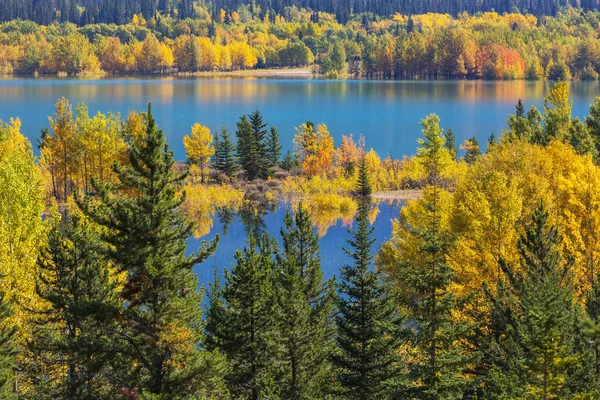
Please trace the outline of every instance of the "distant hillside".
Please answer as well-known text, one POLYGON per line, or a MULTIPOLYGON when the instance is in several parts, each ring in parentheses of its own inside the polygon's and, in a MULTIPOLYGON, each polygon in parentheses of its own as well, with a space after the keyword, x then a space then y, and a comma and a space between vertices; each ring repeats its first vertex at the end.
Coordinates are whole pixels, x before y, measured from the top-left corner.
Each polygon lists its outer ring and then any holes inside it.
POLYGON ((257 0, 253 2, 245 0, 215 0, 211 2, 187 0, 0 0, 0 22, 16 19, 30 20, 46 25, 55 21, 62 22, 70 21, 82 26, 91 23, 109 23, 122 24, 130 21, 135 14, 142 14, 146 20, 159 14, 172 16, 177 19, 193 18, 222 9, 230 12, 246 5, 253 14, 263 17, 268 13, 283 15, 286 7, 296 7, 335 14, 340 22, 345 23, 354 15, 365 13, 388 16, 397 12, 404 14, 420 14, 429 12, 444 13, 455 15, 465 11, 471 14, 484 11, 511 12, 525 12, 537 15, 553 15, 562 8, 570 6, 583 8, 585 10, 598 10, 598 0, 257 0))

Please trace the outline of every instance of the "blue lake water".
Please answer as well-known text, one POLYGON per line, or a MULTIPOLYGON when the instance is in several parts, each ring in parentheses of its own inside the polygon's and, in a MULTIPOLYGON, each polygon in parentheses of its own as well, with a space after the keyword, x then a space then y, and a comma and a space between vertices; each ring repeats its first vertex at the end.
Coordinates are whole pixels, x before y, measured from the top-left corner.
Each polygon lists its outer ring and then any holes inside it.
MULTIPOLYGON (((396 157, 414 153, 420 132, 419 121, 429 113, 438 113, 443 128, 453 128, 459 143, 475 134, 483 143, 493 131, 497 136, 505 126, 507 114, 512 113, 518 99, 522 98, 528 108, 532 103, 540 108, 551 84, 547 82, 510 81, 506 82, 462 81, 375 81, 355 80, 333 81, 309 79, 276 79, 260 78, 238 79, 179 79, 175 78, 153 79, 126 78, 93 80, 34 78, 0 79, 0 119, 7 120, 11 117, 21 117, 24 133, 34 142, 39 136, 40 129, 48 125, 48 116, 53 113, 53 105, 63 95, 73 103, 85 102, 93 114, 97 111, 127 113, 130 109, 144 110, 148 102, 152 101, 157 122, 163 129, 178 159, 183 159, 182 137, 188 134, 193 123, 198 122, 209 127, 213 131, 225 126, 233 133, 239 116, 257 109, 262 111, 267 122, 276 126, 280 132, 284 146, 290 149, 295 127, 308 120, 326 124, 339 145, 342 134, 366 135, 367 144, 381 154, 396 157)), ((589 105, 600 92, 599 82, 575 82, 571 84, 574 116, 582 116, 588 113, 589 105)))
MULTIPOLYGON (((527 108, 533 104, 540 108, 551 86, 549 82, 415 81, 389 81, 289 79, 252 78, 242 79, 214 78, 180 79, 175 78, 153 79, 131 78, 88 80, 49 78, 8 78, 0 81, 0 121, 19 116, 22 121, 22 131, 34 144, 53 111, 55 102, 64 95, 73 103, 86 102, 91 112, 119 112, 124 115, 130 110, 144 110, 150 100, 158 124, 163 130, 178 160, 185 159, 181 141, 195 121, 207 126, 213 131, 225 125, 233 134, 238 116, 261 109, 266 122, 277 126, 285 149, 290 149, 295 127, 308 120, 327 124, 338 145, 342 134, 365 135, 367 145, 382 155, 397 157, 414 154, 420 134, 419 121, 430 113, 439 114, 443 128, 453 128, 459 143, 475 134, 483 144, 492 132, 498 136, 506 124, 507 115, 513 112, 518 98, 523 99, 527 108)), ((215 218, 214 227, 208 239, 220 234, 221 240, 216 254, 196 269, 202 284, 212 279, 212 269, 215 265, 220 271, 231 264, 235 250, 244 246, 246 239, 246 227, 237 216, 226 231, 222 222, 215 218)), ((349 235, 340 223, 329 230, 320 240, 325 277, 332 277, 348 259, 341 249, 349 235)), ((600 93, 599 82, 572 82, 571 87, 574 116, 587 116, 590 104, 600 93)), ((397 217, 400 206, 383 204, 375 225, 376 248, 391 234, 391 219, 397 217)), ((265 230, 277 238, 286 208, 282 207, 264 215, 265 230)), ((201 240, 191 239, 190 249, 196 248, 201 240)))

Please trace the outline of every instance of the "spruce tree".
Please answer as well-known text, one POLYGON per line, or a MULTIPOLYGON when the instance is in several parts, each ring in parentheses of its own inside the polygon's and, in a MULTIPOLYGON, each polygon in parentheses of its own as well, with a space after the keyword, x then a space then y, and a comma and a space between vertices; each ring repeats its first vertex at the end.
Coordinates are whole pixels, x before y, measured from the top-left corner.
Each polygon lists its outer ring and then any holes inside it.
MULTIPOLYGON (((444 139, 437 115, 433 114, 422 120, 424 139, 418 139, 422 147, 418 149, 417 156, 425 166, 429 184, 424 190, 420 204, 422 211, 422 219, 417 223, 407 227, 407 238, 416 249, 417 258, 410 254, 400 257, 396 266, 401 303, 414 327, 412 333, 416 360, 411 372, 412 386, 410 396, 421 399, 444 399, 461 398, 467 386, 464 371, 469 361, 468 352, 459 345, 466 337, 469 327, 453 320, 452 315, 458 311, 457 300, 449 289, 454 281, 453 271, 447 261, 448 256, 455 243, 455 236, 442 226, 440 209, 442 198, 441 177, 445 166, 442 149, 444 145, 444 139)), ((401 255, 404 249, 399 248, 401 255)))
POLYGON ((339 313, 336 318, 338 351, 331 359, 337 368, 338 384, 343 398, 364 400, 391 397, 399 376, 399 363, 398 348, 402 342, 402 319, 398 316, 394 302, 389 292, 389 287, 383 282, 379 273, 372 268, 372 247, 375 241, 372 237, 373 228, 369 227, 368 216, 370 209, 370 200, 368 196, 360 199, 359 209, 356 218, 357 229, 350 232, 353 237, 347 241, 351 248, 343 250, 353 259, 353 264, 341 268, 341 280, 338 284, 339 295, 338 304, 339 313))
POLYGON ((559 250, 560 240, 557 228, 548 223, 548 214, 541 200, 533 214, 531 222, 518 242, 518 250, 520 257, 520 268, 517 270, 508 264, 502 264, 503 270, 517 295, 519 306, 522 316, 518 322, 518 330, 525 352, 523 365, 526 375, 526 397, 531 398, 549 399, 570 397, 565 385, 569 369, 578 361, 573 352, 573 331, 576 320, 573 305, 573 290, 571 286, 572 260, 563 258, 559 250))
POLYGON ((288 150, 284 156, 281 162, 280 167, 284 170, 290 172, 297 168, 299 164, 298 160, 299 159, 288 150))
POLYGON ((79 200, 78 204, 87 216, 105 229, 102 238, 105 243, 108 256, 118 270, 126 272, 127 279, 121 294, 124 304, 123 319, 117 335, 120 339, 119 351, 130 357, 131 367, 119 370, 120 377, 132 388, 137 387, 140 392, 156 398, 193 398, 207 395, 211 389, 217 391, 221 373, 218 361, 198 346, 202 338, 201 294, 198 290, 197 277, 191 269, 215 251, 216 240, 202 245, 198 252, 187 255, 186 244, 193 231, 193 224, 186 222, 179 208, 184 199, 179 193, 185 174, 176 174, 173 152, 168 149, 162 131, 157 128, 149 105, 145 117, 146 131, 143 137, 130 145, 128 165, 114 165, 114 171, 121 185, 115 188, 94 183, 96 195, 79 200))
POLYGON ((256 160, 257 174, 257 178, 266 179, 271 173, 270 155, 268 151, 267 134, 267 129, 266 131, 267 124, 263 122, 262 114, 257 110, 248 116, 252 129, 254 143, 255 142, 257 158, 256 160))
POLYGON ((518 103, 517 101, 515 116, 518 118, 523 117, 525 117, 525 109, 522 99, 518 99, 518 103))
POLYGON ((242 251, 236 251, 235 262, 231 271, 225 271, 226 284, 223 293, 223 297, 226 303, 226 310, 223 324, 226 337, 221 338, 220 349, 226 354, 231 366, 231 371, 227 377, 228 386, 234 396, 254 400, 261 398, 265 391, 270 392, 273 370, 279 367, 277 362, 276 323, 278 316, 273 278, 273 262, 274 242, 266 235, 258 240, 250 236, 248 246, 242 251))
POLYGON ((369 197, 372 193, 372 189, 370 181, 368 167, 366 163, 366 158, 363 156, 360 161, 359 166, 357 183, 356 188, 356 195, 363 199, 369 197))
POLYGON ((220 135, 218 134, 214 136, 219 139, 215 141, 215 145, 214 166, 217 171, 225 175, 229 178, 234 178, 237 172, 238 168, 235 152, 235 147, 226 128, 222 128, 220 135))
POLYGON ((209 285, 209 289, 207 297, 207 304, 205 308, 205 330, 206 336, 205 345, 207 349, 211 351, 220 348, 223 342, 226 338, 225 326, 226 304, 223 295, 223 288, 220 277, 216 268, 213 270, 213 281, 209 285))
POLYGON ((494 133, 492 132, 488 140, 486 148, 486 153, 490 151, 497 143, 496 138, 494 133))
POLYGON ((269 162, 271 168, 275 167, 279 165, 279 161, 281 157, 281 152, 282 146, 279 140, 279 134, 276 127, 272 126, 269 131, 269 134, 267 140, 267 150, 269 162))
POLYGON ((262 179, 266 179, 270 173, 268 155, 265 142, 265 138, 267 131, 265 130, 266 124, 263 123, 261 113, 258 110, 248 117, 244 115, 239 120, 236 133, 237 139, 237 157, 241 166, 245 173, 248 180, 262 179))
POLYGON ((456 138, 451 128, 449 128, 444 134, 445 139, 445 143, 444 147, 449 151, 452 156, 454 160, 456 160, 458 153, 458 147, 456 144, 456 138))
POLYGON ((470 164, 475 163, 482 153, 476 136, 474 136, 468 140, 468 145, 465 151, 464 161, 470 164))
POLYGON ((282 246, 277 258, 278 266, 276 270, 278 301, 281 315, 279 339, 281 343, 283 362, 282 396, 287 399, 322 398, 328 388, 331 368, 327 359, 332 349, 332 303, 322 280, 323 275, 321 270, 318 237, 314 231, 307 211, 301 203, 294 218, 288 211, 284 218, 285 227, 281 229, 282 246))
POLYGON ((77 398, 96 399, 108 398, 117 394, 118 382, 110 382, 113 375, 110 363, 124 360, 114 353, 113 340, 116 321, 120 314, 122 304, 117 291, 118 281, 112 276, 98 236, 79 216, 73 216, 61 225, 57 223, 49 234, 47 246, 42 249, 38 262, 39 271, 36 290, 40 298, 48 302, 50 308, 41 314, 36 321, 37 331, 31 344, 31 349, 36 356, 48 359, 53 369, 65 371, 54 376, 51 380, 43 379, 36 383, 38 394, 44 393, 58 399, 73 399, 77 398))

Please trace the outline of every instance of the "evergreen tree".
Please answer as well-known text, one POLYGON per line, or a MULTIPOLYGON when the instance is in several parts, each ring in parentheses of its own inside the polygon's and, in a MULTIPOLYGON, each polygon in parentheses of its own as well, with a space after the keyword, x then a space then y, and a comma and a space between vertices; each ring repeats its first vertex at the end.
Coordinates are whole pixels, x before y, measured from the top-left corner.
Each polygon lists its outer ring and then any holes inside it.
POLYGON ((97 195, 77 201, 83 212, 92 220, 106 229, 102 237, 110 259, 119 270, 127 273, 127 279, 121 294, 124 303, 122 323, 116 335, 120 338, 119 351, 129 357, 131 368, 119 369, 120 378, 132 388, 137 387, 139 391, 155 398, 195 398, 209 395, 211 390, 220 391, 220 361, 196 345, 202 340, 201 293, 197 290, 198 281, 191 269, 215 251, 216 240, 208 244, 204 243, 198 252, 186 256, 186 244, 193 231, 193 225, 185 222, 179 209, 184 197, 178 194, 185 175, 175 173, 173 154, 168 148, 162 131, 157 128, 149 105, 145 119, 146 131, 142 138, 132 143, 129 153, 129 166, 115 165, 114 170, 121 187, 115 188, 94 183, 97 195))
POLYGON ((223 297, 223 288, 220 277, 216 268, 213 270, 213 281, 209 285, 209 291, 207 297, 207 304, 205 308, 205 327, 206 337, 205 344, 207 349, 212 351, 221 347, 223 342, 226 340, 225 323, 225 318, 227 310, 225 301, 223 297))
POLYGON ((226 304, 226 308, 223 331, 228 335, 222 339, 221 350, 226 354, 231 365, 231 371, 227 378, 229 389, 235 396, 254 400, 261 398, 265 391, 269 392, 274 369, 279 368, 277 356, 278 351, 276 341, 276 322, 278 318, 273 277, 273 260, 274 244, 266 234, 259 241, 250 235, 248 246, 242 251, 236 251, 235 262, 231 271, 225 271, 226 282, 223 294, 226 304))
POLYGON ((346 265, 341 268, 341 280, 338 285, 339 295, 338 305, 339 313, 336 318, 338 334, 337 339, 339 350, 331 359, 338 370, 338 381, 342 397, 350 399, 379 399, 389 397, 392 393, 399 377, 399 364, 398 348, 402 342, 402 319, 397 314, 394 302, 389 293, 389 288, 382 281, 379 273, 372 268, 372 247, 375 241, 372 237, 373 228, 369 227, 368 216, 370 209, 370 200, 368 196, 361 199, 356 219, 356 231, 351 231, 352 239, 348 240, 351 249, 343 249, 353 259, 353 265, 346 265))
POLYGON ((525 110, 524 105, 522 101, 522 99, 518 99, 518 103, 517 101, 515 116, 518 118, 522 118, 525 117, 525 110))
POLYGON ((215 141, 215 145, 214 166, 216 170, 230 178, 235 177, 238 167, 235 152, 235 147, 226 128, 223 128, 220 134, 214 136, 219 139, 215 141))
POLYGON ((481 152, 478 140, 477 140, 476 136, 471 137, 466 146, 464 159, 468 164, 472 164, 477 161, 477 159, 481 156, 481 152))
POLYGON ((419 224, 407 227, 409 236, 417 250, 418 257, 402 257, 397 265, 401 298, 401 303, 408 313, 408 318, 414 323, 413 340, 418 357, 410 374, 413 382, 411 391, 413 397, 423 399, 446 399, 461 398, 468 383, 463 372, 470 360, 468 352, 460 344, 466 337, 470 327, 453 319, 452 314, 458 311, 457 301, 450 291, 450 287, 454 281, 453 271, 447 261, 448 254, 455 244, 455 237, 451 232, 442 227, 440 210, 441 196, 441 176, 445 167, 441 150, 444 145, 444 140, 437 115, 429 115, 422 123, 425 138, 418 140, 422 147, 418 151, 417 155, 425 165, 429 184, 424 190, 421 202, 423 217, 419 224))
POLYGON ((238 128, 236 132, 237 140, 237 157, 241 166, 245 173, 248 180, 262 179, 266 179, 270 173, 270 167, 269 157, 265 141, 267 132, 265 128, 266 126, 262 120, 262 116, 258 110, 248 117, 244 115, 237 124, 238 128))
POLYGON ((281 154, 282 145, 280 143, 279 138, 279 134, 275 126, 270 128, 267 144, 267 152, 269 156, 269 161, 272 168, 278 165, 281 154))
POLYGON ((449 128, 444 134, 445 139, 445 143, 444 147, 449 151, 452 156, 454 160, 456 160, 458 153, 458 147, 456 144, 456 138, 451 128, 449 128))
POLYGON ((366 159, 363 155, 359 164, 358 177, 356 191, 356 195, 362 198, 369 197, 372 193, 372 189, 370 181, 368 167, 366 163, 366 159))
POLYGON ((265 179, 271 174, 270 167, 271 169, 270 156, 268 151, 267 136, 267 124, 263 122, 263 117, 259 110, 257 110, 249 115, 249 120, 252 127, 253 139, 255 141, 257 150, 257 164, 258 178, 265 179))
POLYGON ((331 316, 332 306, 322 281, 318 237, 314 231, 308 213, 301 203, 294 219, 288 211, 284 218, 285 227, 281 229, 282 247, 278 256, 277 280, 278 302, 281 314, 279 339, 282 347, 283 365, 282 394, 285 399, 323 398, 331 381, 329 374, 331 369, 327 359, 332 349, 332 331, 331 316))
POLYGON ((494 133, 492 132, 488 140, 486 148, 486 153, 490 151, 497 143, 494 133))
POLYGON ((518 322, 518 331, 525 350, 523 367, 526 373, 526 397, 531 398, 549 399, 570 397, 564 385, 568 372, 577 360, 573 352, 573 331, 576 319, 573 307, 573 290, 571 286, 572 260, 563 258, 559 250, 560 240, 558 230, 548 222, 548 214, 542 201, 532 215, 532 221, 518 241, 518 249, 520 257, 520 269, 516 270, 508 264, 500 264, 518 298, 518 303, 522 316, 518 322))
POLYGON ((294 155, 288 150, 284 156, 280 164, 280 167, 284 170, 290 172, 296 168, 298 167, 299 161, 298 163, 298 158, 294 155))
POLYGON ((49 360, 53 369, 65 371, 49 379, 41 379, 36 384, 38 393, 45 393, 59 399, 102 399, 117 395, 118 383, 109 381, 113 374, 109 364, 114 361, 123 361, 114 351, 112 339, 115 321, 119 317, 121 306, 117 290, 118 282, 111 274, 108 261, 103 253, 99 238, 80 217, 74 216, 61 225, 56 223, 49 235, 47 247, 42 250, 38 260, 39 271, 37 289, 37 294, 51 305, 49 309, 41 314, 36 323, 39 328, 31 344, 31 349, 36 356, 49 360))

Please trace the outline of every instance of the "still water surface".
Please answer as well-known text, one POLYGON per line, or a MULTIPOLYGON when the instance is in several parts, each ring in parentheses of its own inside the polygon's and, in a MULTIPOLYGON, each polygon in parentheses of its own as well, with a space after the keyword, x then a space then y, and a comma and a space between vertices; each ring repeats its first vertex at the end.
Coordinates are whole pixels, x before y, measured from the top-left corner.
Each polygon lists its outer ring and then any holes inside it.
MULTIPOLYGON (((532 103, 540 108, 550 86, 548 82, 416 81, 370 81, 360 80, 328 81, 324 80, 252 78, 248 79, 108 79, 96 80, 15 78, 0 81, 0 119, 7 120, 11 117, 20 117, 23 123, 23 132, 35 143, 41 128, 48 125, 47 117, 52 114, 54 103, 63 95, 73 103, 85 102, 93 114, 97 111, 127 113, 130 109, 144 110, 148 101, 152 101, 157 122, 163 129, 178 159, 183 159, 182 137, 188 133, 192 124, 197 121, 213 130, 226 126, 233 134, 238 116, 258 109, 262 111, 267 122, 276 126, 280 132, 284 146, 290 149, 295 127, 308 120, 318 123, 326 123, 338 144, 342 134, 366 135, 367 145, 382 155, 397 157, 414 153, 420 130, 419 121, 429 113, 438 113, 443 128, 453 128, 459 143, 475 134, 484 143, 493 131, 497 137, 505 125, 507 114, 513 112, 517 99, 522 98, 528 108, 532 103)), ((582 116, 587 114, 591 101, 600 94, 598 82, 573 82, 572 89, 574 115, 582 116)))
MULTIPOLYGON (((321 80, 252 78, 246 79, 176 79, 148 79, 130 78, 100 80, 11 78, 0 81, 0 119, 5 121, 12 117, 21 117, 22 131, 34 144, 39 136, 40 129, 48 125, 47 117, 53 113, 53 105, 63 95, 73 103, 86 102, 91 112, 119 112, 124 115, 131 109, 143 110, 151 100, 157 122, 166 135, 177 159, 184 159, 182 139, 195 121, 207 126, 213 131, 225 125, 233 134, 238 116, 260 109, 269 123, 278 127, 285 150, 290 148, 295 127, 308 120, 327 124, 338 145, 342 134, 365 135, 367 144, 381 154, 396 157, 414 154, 420 131, 419 121, 429 113, 438 113, 443 128, 453 128, 459 143, 473 135, 483 144, 493 131, 497 137, 505 126, 507 114, 514 112, 514 106, 519 98, 524 100, 527 108, 533 104, 540 108, 551 85, 546 82, 416 81, 366 81, 362 80, 326 81, 321 80)), ((216 254, 197 269, 201 284, 211 280, 213 265, 220 270, 231 265, 234 252, 245 244, 247 228, 237 216, 227 229, 216 217, 209 239, 220 233, 221 240, 216 254)), ((327 278, 333 276, 348 259, 341 250, 347 238, 346 228, 340 223, 330 229, 321 239, 323 269, 327 278)), ((571 86, 574 116, 587 116, 590 102, 600 94, 599 82, 573 82, 571 86)), ((382 204, 375 226, 376 248, 391 235, 391 219, 398 215, 400 204, 382 204)), ((264 230, 278 237, 285 210, 283 206, 264 215, 264 230)), ((191 239, 190 250, 199 246, 200 240, 191 239)))

